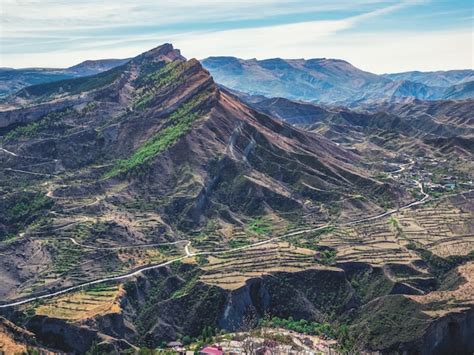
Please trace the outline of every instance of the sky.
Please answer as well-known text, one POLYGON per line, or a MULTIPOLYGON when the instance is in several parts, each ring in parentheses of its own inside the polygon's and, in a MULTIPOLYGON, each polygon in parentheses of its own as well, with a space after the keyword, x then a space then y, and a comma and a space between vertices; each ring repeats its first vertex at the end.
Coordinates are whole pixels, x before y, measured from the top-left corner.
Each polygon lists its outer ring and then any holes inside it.
POLYGON ((414 70, 430 71, 435 70, 474 69, 474 0, 187 0, 0 0, 0 67, 67 67, 88 59, 119 58, 131 57, 166 42, 172 43, 185 57, 202 59, 206 57, 223 55, 244 58, 335 58, 347 60, 359 68, 377 73, 398 72, 414 70))

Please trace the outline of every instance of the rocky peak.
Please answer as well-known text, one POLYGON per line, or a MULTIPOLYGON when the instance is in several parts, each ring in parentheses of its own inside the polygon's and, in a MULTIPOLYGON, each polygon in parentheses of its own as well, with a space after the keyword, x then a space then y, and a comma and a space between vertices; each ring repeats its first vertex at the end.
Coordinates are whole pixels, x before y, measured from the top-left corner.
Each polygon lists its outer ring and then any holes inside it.
POLYGON ((138 64, 158 62, 164 61, 167 62, 171 62, 177 60, 182 61, 186 61, 185 57, 181 55, 180 50, 174 48, 172 44, 166 43, 143 53, 133 59, 132 62, 138 64))

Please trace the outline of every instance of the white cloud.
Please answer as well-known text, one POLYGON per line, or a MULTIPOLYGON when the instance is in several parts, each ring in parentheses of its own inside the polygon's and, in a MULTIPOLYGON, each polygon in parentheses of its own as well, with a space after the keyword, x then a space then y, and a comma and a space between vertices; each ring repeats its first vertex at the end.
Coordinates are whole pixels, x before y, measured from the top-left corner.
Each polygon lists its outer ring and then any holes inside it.
MULTIPOLYGON (((213 55, 231 55, 246 58, 265 58, 272 57, 295 58, 329 57, 345 59, 363 69, 376 72, 389 72, 418 69, 425 70, 464 68, 472 67, 472 33, 468 29, 455 31, 410 32, 398 31, 372 33, 354 33, 351 29, 373 19, 415 4, 419 4, 421 0, 384 2, 385 6, 357 15, 337 20, 315 21, 263 27, 181 33, 127 34, 123 36, 99 31, 91 34, 70 30, 77 26, 81 28, 102 26, 106 29, 117 24, 121 18, 120 25, 143 24, 153 21, 168 23, 177 23, 190 20, 194 16, 196 21, 206 18, 216 21, 231 18, 235 20, 244 18, 274 15, 284 11, 296 11, 289 0, 262 0, 258 3, 253 0, 196 0, 189 2, 141 0, 138 4, 129 2, 124 5, 122 0, 104 0, 99 6, 91 6, 91 0, 80 2, 71 1, 67 6, 63 1, 41 0, 4 0, 10 7, 7 18, 12 18, 12 13, 29 4, 36 4, 32 7, 37 10, 23 16, 31 17, 32 25, 26 27, 25 31, 8 33, 4 41, 8 50, 2 51, 1 65, 18 67, 33 66, 69 66, 86 59, 95 59, 107 57, 130 57, 165 42, 171 42, 188 57, 202 58, 213 55), (42 20, 37 19, 57 5, 62 9, 60 14, 49 14, 42 20), (41 48, 31 47, 30 53, 21 55, 35 40, 39 41, 41 48), (68 31, 50 31, 56 26, 64 26, 68 31), (35 26, 39 26, 43 31, 32 33, 35 26), (129 12, 128 16, 123 16, 122 11, 129 12), (22 36, 30 37, 26 39, 17 38, 22 36), (267 12, 257 11, 266 8, 267 12)), ((348 0, 316 2, 319 9, 336 9, 349 6, 348 0)), ((350 6, 362 6, 380 5, 381 0, 350 1, 350 6)), ((297 3, 308 9, 315 7, 315 1, 296 0, 297 3)), ((9 24, 5 27, 11 29, 18 25, 9 24)))
POLYGON ((103 0, 99 2, 94 0, 3 0, 2 11, 3 30, 8 34, 35 33, 38 37, 51 31, 64 30, 78 30, 92 28, 101 28, 135 26, 180 24, 194 22, 200 23, 226 21, 237 21, 298 13, 359 9, 378 4, 397 3, 397 0, 277 0, 199 0, 187 1, 165 0, 142 0, 133 2, 126 0, 103 0))

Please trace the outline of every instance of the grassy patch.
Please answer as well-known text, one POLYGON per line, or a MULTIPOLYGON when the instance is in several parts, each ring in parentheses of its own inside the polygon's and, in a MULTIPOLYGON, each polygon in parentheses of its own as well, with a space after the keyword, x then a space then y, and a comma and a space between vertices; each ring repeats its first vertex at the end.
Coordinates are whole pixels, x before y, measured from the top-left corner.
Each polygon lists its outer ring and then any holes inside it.
POLYGON ((262 235, 264 234, 268 234, 271 230, 271 226, 268 220, 267 220, 263 218, 257 218, 252 220, 249 224, 247 229, 250 233, 262 235))
POLYGON ((391 180, 391 178, 389 174, 384 172, 379 172, 374 176, 375 178, 376 179, 380 181, 386 182, 391 180))
POLYGON ((354 289, 357 300, 363 304, 368 302, 375 298, 389 294, 393 286, 393 282, 388 279, 380 269, 367 269, 363 270, 360 270, 351 274, 349 281, 354 289))
POLYGON ((190 292, 197 283, 199 279, 200 274, 196 273, 193 277, 186 281, 183 286, 174 292, 172 294, 170 298, 175 299, 184 296, 190 292))

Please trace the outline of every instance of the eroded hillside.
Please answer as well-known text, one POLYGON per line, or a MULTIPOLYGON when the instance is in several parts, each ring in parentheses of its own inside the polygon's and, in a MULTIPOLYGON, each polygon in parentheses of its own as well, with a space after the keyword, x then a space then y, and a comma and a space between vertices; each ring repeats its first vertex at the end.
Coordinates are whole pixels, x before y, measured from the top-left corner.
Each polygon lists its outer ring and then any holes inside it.
MULTIPOLYGON (((393 114, 372 115, 319 109, 320 119, 310 120, 314 107, 297 109, 309 113, 304 128, 279 120, 281 112, 249 107, 235 95, 217 86, 208 72, 195 59, 187 60, 169 44, 148 51, 124 64, 98 75, 28 87, 3 102, 4 111, 0 112, 0 171, 2 202, 0 206, 0 295, 3 313, 14 322, 36 334, 39 341, 54 349, 82 352, 98 345, 104 351, 155 346, 187 336, 196 339, 208 327, 231 331, 239 331, 249 314, 257 318, 272 316, 326 323, 338 330, 330 334, 345 349, 415 349, 430 343, 429 331, 452 313, 435 313, 431 310, 445 307, 441 303, 434 305, 430 298, 448 288, 454 296, 465 292, 473 246, 472 196, 467 185, 435 191, 436 185, 425 185, 427 175, 444 180, 448 168, 467 183, 469 176, 469 150, 462 160, 440 166, 430 164, 439 157, 419 132, 445 139, 442 132, 457 133, 456 124, 420 119, 408 135, 409 124, 393 114), (403 303, 411 304, 406 309, 423 315, 402 332, 390 331, 385 339, 380 333, 387 313, 391 314, 403 303), (394 147, 386 139, 389 129, 394 128, 394 147), (410 158, 413 146, 425 154, 410 158), (375 312, 363 312, 373 306, 375 312)), ((462 317, 472 317, 472 302, 463 298, 462 317)), ((435 351, 451 344, 447 333, 443 344, 435 351)), ((441 296, 440 302, 453 302, 449 297, 441 296)), ((461 333, 458 343, 469 342, 461 333)))

